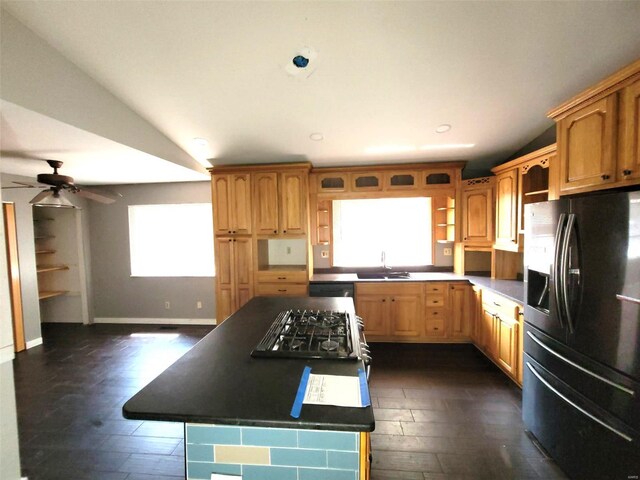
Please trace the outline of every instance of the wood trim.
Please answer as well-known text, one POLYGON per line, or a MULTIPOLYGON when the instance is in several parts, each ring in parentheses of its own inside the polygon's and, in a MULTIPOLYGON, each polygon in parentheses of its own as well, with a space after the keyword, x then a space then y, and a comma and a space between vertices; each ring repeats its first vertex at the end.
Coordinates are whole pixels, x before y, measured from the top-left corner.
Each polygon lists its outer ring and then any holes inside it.
POLYGON ((547 113, 547 117, 557 120, 571 113, 571 111, 577 108, 581 108, 586 101, 595 101, 608 95, 640 78, 640 59, 639 59, 614 73, 593 86, 584 90, 559 106, 551 110, 547 113))
POLYGON ((15 204, 13 203, 3 202, 3 208, 6 249, 8 272, 10 283, 10 295, 12 318, 14 349, 16 353, 26 349, 26 343, 24 331, 24 324, 21 289, 20 270, 18 252, 18 245, 16 221, 15 204))
POLYGON ((500 173, 507 170, 521 166, 521 164, 534 160, 540 159, 543 157, 555 154, 557 150, 557 143, 552 144, 547 146, 530 153, 517 158, 492 168, 491 171, 496 174, 500 173))
POLYGON ((470 179, 466 179, 461 181, 461 189, 480 188, 484 188, 487 186, 495 186, 495 176, 485 176, 487 177, 482 177, 470 179))
POLYGON ((265 164, 252 164, 230 165, 224 165, 216 166, 206 169, 212 174, 224 173, 247 172, 275 171, 302 170, 310 170, 313 165, 309 162, 300 162, 296 163, 287 163, 265 164))
POLYGON ((396 170, 400 171, 409 170, 434 170, 447 169, 464 168, 468 161, 458 161, 456 162, 427 162, 419 163, 393 164, 357 166, 325 167, 315 167, 310 170, 312 174, 334 173, 345 172, 349 173, 362 172, 385 171, 396 170))

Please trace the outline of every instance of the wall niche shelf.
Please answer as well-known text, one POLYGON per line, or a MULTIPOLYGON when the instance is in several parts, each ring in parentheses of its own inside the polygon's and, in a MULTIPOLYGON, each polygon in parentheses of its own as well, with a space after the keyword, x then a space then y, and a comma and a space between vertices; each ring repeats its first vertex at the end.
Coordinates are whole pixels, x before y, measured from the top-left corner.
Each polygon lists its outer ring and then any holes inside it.
POLYGON ((64 295, 69 292, 65 290, 62 290, 58 291, 39 291, 39 299, 42 300, 55 297, 64 295))

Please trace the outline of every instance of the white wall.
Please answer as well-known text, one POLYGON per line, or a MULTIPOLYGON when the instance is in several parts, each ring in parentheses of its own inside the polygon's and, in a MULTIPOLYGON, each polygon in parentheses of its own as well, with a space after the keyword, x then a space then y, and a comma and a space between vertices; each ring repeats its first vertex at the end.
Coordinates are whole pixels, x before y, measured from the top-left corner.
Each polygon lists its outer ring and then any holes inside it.
POLYGON ((187 182, 185 183, 131 185, 113 186, 112 189, 122 194, 123 198, 112 204, 99 204, 93 201, 89 207, 91 254, 91 270, 95 320, 102 322, 117 322, 144 323, 149 321, 170 323, 174 320, 180 320, 184 323, 211 323, 215 317, 215 298, 214 277, 130 277, 128 206, 181 203, 211 203, 210 182, 187 182), (171 308, 165 310, 165 301, 169 301, 171 308), (195 308, 198 301, 202 302, 202 309, 195 308))
MULTIPOLYGON (((8 480, 16 480, 20 478, 20 465, 15 392, 12 360, 14 356, 13 338, 7 263, 5 254, 6 250, 3 215, 0 216, 0 361, 0 478, 8 480)), ((2 201, 2 193, 0 193, 0 204, 2 201)))
POLYGON ((0 42, 2 49, 0 60, 0 83, 2 87, 1 96, 5 100, 87 131, 202 173, 207 173, 204 167, 148 122, 21 23, 3 9, 0 16, 0 42))

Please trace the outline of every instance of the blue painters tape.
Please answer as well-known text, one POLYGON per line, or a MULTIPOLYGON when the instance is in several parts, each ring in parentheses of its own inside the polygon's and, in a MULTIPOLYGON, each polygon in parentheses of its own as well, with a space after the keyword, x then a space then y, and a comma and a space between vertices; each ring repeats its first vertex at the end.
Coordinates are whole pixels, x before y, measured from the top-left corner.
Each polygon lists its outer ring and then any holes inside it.
POLYGON ((358 369, 360 384, 361 402, 363 407, 369 406, 371 404, 370 399, 367 380, 365 371, 362 369, 358 369))
POLYGON ((300 383, 297 392, 290 415, 294 418, 299 418, 301 413, 302 406, 311 370, 312 367, 306 366, 303 371, 300 383))

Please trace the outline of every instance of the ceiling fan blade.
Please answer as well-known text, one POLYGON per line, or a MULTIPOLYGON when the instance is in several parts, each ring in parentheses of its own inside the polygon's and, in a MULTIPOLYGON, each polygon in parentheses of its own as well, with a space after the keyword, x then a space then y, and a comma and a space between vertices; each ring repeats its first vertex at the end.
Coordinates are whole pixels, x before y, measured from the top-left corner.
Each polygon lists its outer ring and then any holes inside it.
POLYGON ((83 188, 77 188, 72 191, 82 197, 102 203, 109 204, 113 203, 117 200, 112 196, 102 192, 98 192, 94 190, 90 190, 83 188))
POLYGON ((37 186, 32 184, 21 182, 16 181, 12 181, 12 183, 18 185, 16 186, 3 186, 2 189, 8 189, 27 188, 37 188, 37 186))

